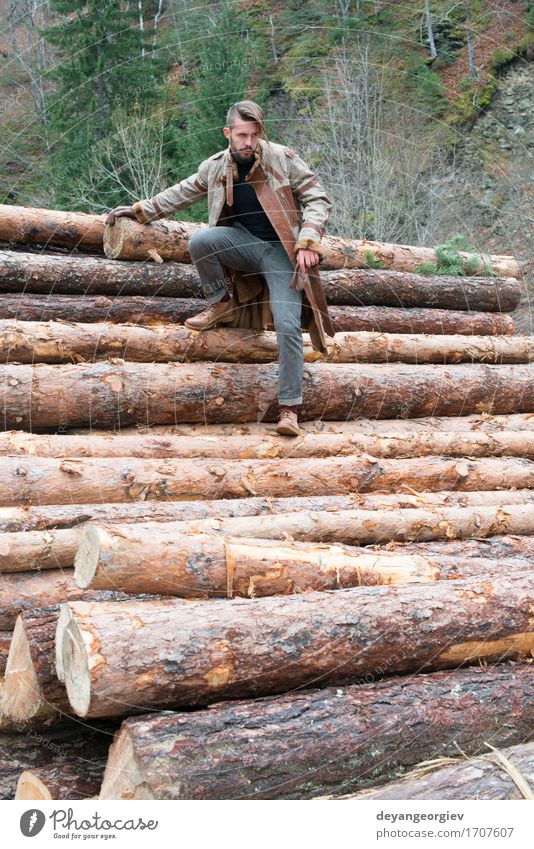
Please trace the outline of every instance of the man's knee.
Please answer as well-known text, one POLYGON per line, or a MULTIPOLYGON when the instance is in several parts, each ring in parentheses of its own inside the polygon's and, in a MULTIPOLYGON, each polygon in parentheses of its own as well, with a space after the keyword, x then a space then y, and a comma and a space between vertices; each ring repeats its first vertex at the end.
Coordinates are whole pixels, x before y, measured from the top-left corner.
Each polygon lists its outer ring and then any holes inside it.
POLYGON ((190 237, 188 245, 189 252, 193 261, 197 260, 213 252, 218 234, 214 232, 218 228, 212 227, 198 230, 190 237))
POLYGON ((284 309, 277 309, 273 310, 273 319, 275 330, 279 334, 284 336, 301 335, 301 314, 300 304, 297 307, 290 310, 284 309))

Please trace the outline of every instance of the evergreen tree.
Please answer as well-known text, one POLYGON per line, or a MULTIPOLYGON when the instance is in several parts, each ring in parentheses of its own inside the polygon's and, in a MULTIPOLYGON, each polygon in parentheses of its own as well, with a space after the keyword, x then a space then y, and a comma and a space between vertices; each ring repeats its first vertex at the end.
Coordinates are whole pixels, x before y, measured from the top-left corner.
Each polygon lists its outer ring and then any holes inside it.
POLYGON ((145 33, 140 31, 138 17, 132 3, 127 6, 120 0, 51 0, 51 11, 64 16, 61 22, 44 30, 42 35, 55 47, 58 61, 49 75, 56 83, 53 93, 47 98, 46 106, 53 144, 49 173, 55 202, 60 204, 69 202, 71 185, 96 145, 112 131, 114 110, 127 107, 130 102, 150 102, 156 95, 165 60, 152 50, 145 33))

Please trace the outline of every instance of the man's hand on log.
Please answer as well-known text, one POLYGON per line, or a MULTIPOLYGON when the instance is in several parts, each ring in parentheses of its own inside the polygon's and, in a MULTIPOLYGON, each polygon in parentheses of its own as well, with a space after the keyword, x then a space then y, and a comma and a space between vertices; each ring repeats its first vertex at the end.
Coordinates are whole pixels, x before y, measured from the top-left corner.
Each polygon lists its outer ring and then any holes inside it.
POLYGON ((314 251, 310 250, 300 249, 297 253, 297 260, 301 272, 306 273, 307 268, 315 266, 320 261, 320 255, 314 251))
POLYGON ((116 218, 122 217, 126 217, 131 218, 135 220, 136 216, 131 206, 125 206, 121 207, 118 207, 110 211, 107 216, 105 220, 105 224, 108 225, 113 226, 115 222, 116 218))

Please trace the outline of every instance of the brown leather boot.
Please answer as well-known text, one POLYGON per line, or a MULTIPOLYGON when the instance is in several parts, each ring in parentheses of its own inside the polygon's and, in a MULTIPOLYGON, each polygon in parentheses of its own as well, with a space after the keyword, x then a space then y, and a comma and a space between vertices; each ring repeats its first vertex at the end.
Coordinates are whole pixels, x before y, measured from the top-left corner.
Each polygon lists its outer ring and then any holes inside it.
POLYGON ((231 297, 230 300, 217 302, 213 304, 207 309, 195 316, 189 318, 183 323, 187 327, 199 331, 210 329, 217 324, 231 321, 233 312, 235 308, 234 300, 231 297))
POLYGON ((298 423, 298 414, 286 407, 281 407, 280 411, 279 420, 276 430, 278 434, 296 437, 300 435, 300 431, 298 423))

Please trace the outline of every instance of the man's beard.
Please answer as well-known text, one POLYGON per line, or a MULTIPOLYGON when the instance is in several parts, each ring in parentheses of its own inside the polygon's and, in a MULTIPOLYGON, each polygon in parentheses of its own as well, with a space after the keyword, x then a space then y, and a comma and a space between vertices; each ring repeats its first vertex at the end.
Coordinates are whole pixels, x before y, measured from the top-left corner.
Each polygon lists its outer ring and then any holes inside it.
POLYGON ((248 152, 246 151, 235 150, 231 145, 231 150, 232 154, 237 161, 242 163, 245 162, 249 162, 255 151, 255 148, 249 150, 248 152))

